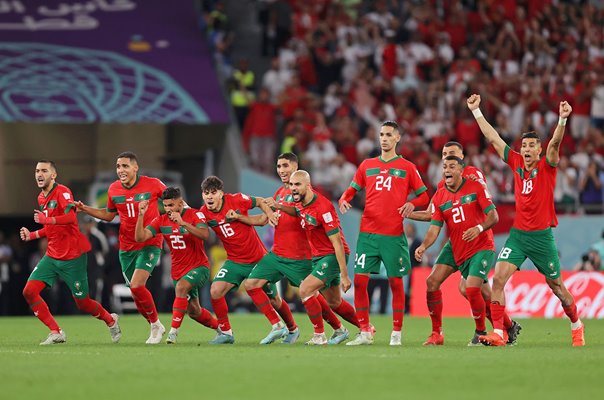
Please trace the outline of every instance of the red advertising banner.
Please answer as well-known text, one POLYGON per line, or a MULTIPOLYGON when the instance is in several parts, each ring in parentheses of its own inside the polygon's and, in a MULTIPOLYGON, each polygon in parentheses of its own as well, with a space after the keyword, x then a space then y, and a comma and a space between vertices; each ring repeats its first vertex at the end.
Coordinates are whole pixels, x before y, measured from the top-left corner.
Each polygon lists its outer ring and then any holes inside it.
MULTIPOLYGON (((506 310, 513 317, 529 317, 552 318, 563 317, 564 313, 559 300, 552 292, 546 283, 544 277, 536 271, 519 271, 514 274, 506 286, 506 310)), ((574 296, 581 318, 604 318, 604 273, 598 272, 579 272, 563 271, 562 275, 565 285, 574 296)), ((454 274, 441 287, 443 295, 443 316, 464 317, 471 315, 469 303, 459 294, 458 287, 461 274, 454 274)), ((415 316, 429 316, 426 304, 426 279, 430 272, 430 268, 415 268, 412 275, 411 314, 415 316)))

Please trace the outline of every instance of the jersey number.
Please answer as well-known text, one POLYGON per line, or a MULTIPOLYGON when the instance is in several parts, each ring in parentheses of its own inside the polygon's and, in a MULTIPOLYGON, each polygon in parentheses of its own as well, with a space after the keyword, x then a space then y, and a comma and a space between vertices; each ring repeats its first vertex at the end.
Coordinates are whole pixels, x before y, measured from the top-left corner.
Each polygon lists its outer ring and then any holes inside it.
POLYGON ((362 269, 364 269, 365 265, 366 254, 355 254, 355 264, 361 268, 362 269))
POLYGON ((465 221, 465 216, 463 210, 464 209, 460 206, 452 209, 453 222, 455 223, 459 223, 465 221))
POLYGON ((505 247, 500 251, 498 258, 501 259, 508 259, 513 249, 505 247))
POLYGON ((179 235, 172 235, 170 236, 171 240, 171 247, 174 249, 184 249, 186 248, 186 244, 183 239, 183 236, 179 235))
POLYGON ((220 229, 223 235, 223 236, 228 237, 233 236, 235 233, 232 227, 228 223, 226 224, 220 225, 220 229))
POLYGON ((215 278, 223 278, 228 272, 228 270, 223 268, 221 268, 216 275, 215 278))
POLYGON ((126 203, 128 217, 134 217, 136 216, 135 211, 134 203, 126 203))
POLYGON ((383 176, 379 175, 376 178, 375 189, 379 191, 383 190, 385 188, 389 191, 391 190, 391 186, 392 178, 393 177, 389 176, 385 178, 383 176))
POLYGON ((533 188, 533 184, 532 180, 528 179, 527 180, 523 180, 523 185, 522 194, 528 194, 532 192, 533 188))

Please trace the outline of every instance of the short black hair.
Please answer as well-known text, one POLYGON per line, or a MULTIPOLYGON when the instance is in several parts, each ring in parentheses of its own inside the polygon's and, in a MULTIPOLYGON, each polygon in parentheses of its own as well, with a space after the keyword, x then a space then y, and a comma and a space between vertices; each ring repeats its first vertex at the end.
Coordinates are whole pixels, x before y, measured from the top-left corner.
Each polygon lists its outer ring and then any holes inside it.
POLYGON ((462 144, 458 143, 460 142, 453 141, 449 141, 442 147, 450 147, 455 146, 459 148, 463 153, 464 150, 462 144))
POLYGON ((215 176, 207 176, 209 177, 205 178, 201 185, 201 188, 202 192, 210 191, 209 192, 216 190, 217 191, 222 191, 224 187, 224 185, 223 181, 219 178, 215 176))
POLYGON ((287 153, 283 153, 278 156, 278 160, 280 159, 284 159, 289 161, 292 162, 298 163, 298 159, 297 155, 291 152, 285 152, 287 153))
POLYGON ((392 120, 387 120, 382 123, 382 127, 386 126, 391 127, 400 134, 400 128, 398 124, 398 123, 392 120))
POLYGON ((453 155, 448 155, 450 156, 445 157, 444 161, 450 161, 454 160, 458 162, 463 168, 465 165, 462 159, 458 157, 453 155))
POLYGON ((182 197, 181 190, 177 187, 168 187, 163 191, 162 195, 162 199, 165 200, 178 199, 182 197))
POLYGON ((57 171, 56 163, 54 161, 46 159, 42 159, 37 162, 39 163, 45 163, 50 164, 51 167, 56 173, 57 171))
POLYGON ((536 139, 537 141, 537 142, 541 143, 541 140, 537 132, 533 131, 529 131, 522 134, 522 140, 527 139, 536 139))
POLYGON ((127 158, 131 160, 132 161, 139 162, 135 153, 130 151, 126 151, 119 154, 118 153, 117 159, 122 158, 127 158))

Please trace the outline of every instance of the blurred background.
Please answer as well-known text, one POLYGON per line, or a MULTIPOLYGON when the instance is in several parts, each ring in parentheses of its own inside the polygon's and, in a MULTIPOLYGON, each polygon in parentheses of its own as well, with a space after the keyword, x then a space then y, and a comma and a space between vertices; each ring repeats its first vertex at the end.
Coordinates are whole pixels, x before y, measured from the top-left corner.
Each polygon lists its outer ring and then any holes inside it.
MULTIPOLYGON (((518 148, 521 133, 532 129, 541 135, 545 145, 557 123, 559 101, 568 100, 573 107, 563 144, 555 194, 560 226, 554 231, 566 279, 572 279, 591 305, 604 289, 603 274, 585 273, 604 269, 604 2, 600 0, 442 0, 420 1, 384 0, 182 0, 168 4, 160 0, 100 0, 84 2, 45 0, 12 1, 0 5, 0 316, 30 313, 20 293, 28 276, 45 251, 45 240, 23 244, 18 238, 18 227, 36 228, 32 215, 38 191, 32 175, 38 158, 52 159, 58 164, 58 181, 70 187, 77 198, 100 207, 106 205, 106 189, 115 178, 115 156, 126 149, 137 153, 142 172, 183 188, 189 205, 201 206, 200 182, 213 173, 225 180, 225 190, 269 197, 279 186, 274 167, 276 155, 289 151, 296 153, 313 178, 313 186, 335 201, 347 187, 362 159, 379 155, 378 134, 382 120, 396 120, 404 130, 399 153, 416 164, 431 195, 441 177, 440 148, 451 139, 463 144, 468 162, 484 171, 501 219, 495 230, 498 249, 505 241, 514 217, 513 175, 487 144, 464 101, 470 93, 480 93, 484 115, 513 148, 518 148)), ((81 228, 94 244, 88 263, 91 296, 117 312, 135 311, 117 259, 117 226, 81 217, 81 228)), ((550 299, 531 298, 543 281, 529 264, 507 290, 521 290, 511 306, 513 314, 548 316, 546 307, 531 306, 550 299)), ((160 310, 170 311, 173 298, 169 254, 165 253, 149 284, 160 310)), ((429 270, 416 265, 407 283, 408 307, 415 315, 425 315, 423 283, 429 270)), ((68 289, 59 283, 45 293, 52 311, 59 314, 76 312, 68 289)), ((351 248, 355 247, 363 196, 355 197, 356 211, 342 216, 343 230, 351 248)), ((389 312, 387 281, 379 276, 372 280, 374 311, 389 312)), ((427 224, 405 224, 412 253, 422 240, 427 224)), ((212 239, 206 245, 215 272, 227 256, 219 243, 212 239)), ((254 310, 246 296, 235 294, 229 299, 233 309, 254 310)), ((296 309, 296 293, 284 282, 281 291, 296 309)), ((272 231, 266 227, 258 230, 268 248, 272 243, 272 231)), ((439 250, 437 245, 420 265, 430 266, 439 250)), ((588 311, 604 318, 604 305, 595 305, 588 311)), ((458 307, 444 312, 467 314, 462 301, 458 307)), ((209 307, 209 293, 202 293, 203 302, 209 307)))

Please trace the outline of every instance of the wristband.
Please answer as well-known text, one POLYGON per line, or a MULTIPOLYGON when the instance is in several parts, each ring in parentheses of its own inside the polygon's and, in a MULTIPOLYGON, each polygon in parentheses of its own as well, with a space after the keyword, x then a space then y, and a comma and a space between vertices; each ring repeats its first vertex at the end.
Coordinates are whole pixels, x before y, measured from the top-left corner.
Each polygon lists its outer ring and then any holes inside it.
POLYGON ((475 226, 477 227, 475 228, 479 228, 478 229, 481 234, 484 230, 483 226, 480 224, 479 224, 475 226))
POLYGON ((481 117, 483 117, 483 115, 480 109, 479 108, 475 108, 477 109, 472 110, 472 113, 475 119, 477 119, 481 117))
POLYGON ((40 238, 38 230, 33 232, 29 232, 28 239, 29 241, 33 240, 38 239, 40 238))
POLYGON ((558 125, 563 126, 565 126, 567 121, 567 118, 559 117, 558 124, 558 125))

